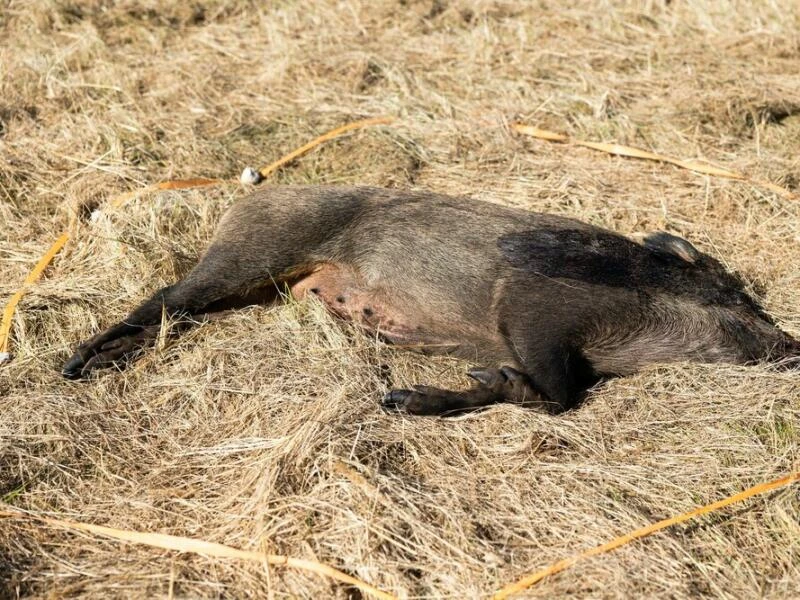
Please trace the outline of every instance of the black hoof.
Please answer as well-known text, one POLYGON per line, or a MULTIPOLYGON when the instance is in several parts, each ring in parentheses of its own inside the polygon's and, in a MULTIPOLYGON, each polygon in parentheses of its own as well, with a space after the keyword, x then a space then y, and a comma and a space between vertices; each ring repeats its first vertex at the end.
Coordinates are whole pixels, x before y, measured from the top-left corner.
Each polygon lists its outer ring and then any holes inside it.
POLYGON ((68 379, 75 380, 86 377, 83 373, 83 368, 85 364, 85 360, 80 355, 76 354, 67 361, 64 365, 61 372, 62 376, 68 379))
POLYGON ((413 393, 411 390, 399 389, 401 390, 393 390, 389 392, 383 397, 382 402, 383 408, 388 410, 397 411, 405 409, 409 399, 413 393))

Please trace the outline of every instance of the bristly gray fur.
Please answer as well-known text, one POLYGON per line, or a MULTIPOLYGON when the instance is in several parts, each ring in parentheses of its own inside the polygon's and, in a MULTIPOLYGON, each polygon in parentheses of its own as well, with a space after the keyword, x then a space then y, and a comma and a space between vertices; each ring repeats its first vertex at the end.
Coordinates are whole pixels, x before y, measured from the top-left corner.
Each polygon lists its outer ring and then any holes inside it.
POLYGON ((65 376, 82 377, 96 368, 127 361, 152 339, 152 327, 161 322, 163 310, 170 316, 199 315, 265 297, 281 283, 318 294, 336 313, 354 319, 391 340, 446 350, 491 367, 475 377, 479 387, 467 392, 429 389, 396 393, 389 401, 419 413, 438 412, 512 399, 560 411, 575 405, 589 387, 604 377, 629 374, 648 364, 684 360, 743 363, 797 356, 798 343, 774 326, 757 301, 746 293, 741 279, 685 240, 666 233, 652 234, 641 245, 617 234, 571 219, 436 194, 361 187, 270 187, 239 201, 224 215, 212 244, 200 262, 182 281, 161 290, 120 323, 83 344, 64 367, 65 376))

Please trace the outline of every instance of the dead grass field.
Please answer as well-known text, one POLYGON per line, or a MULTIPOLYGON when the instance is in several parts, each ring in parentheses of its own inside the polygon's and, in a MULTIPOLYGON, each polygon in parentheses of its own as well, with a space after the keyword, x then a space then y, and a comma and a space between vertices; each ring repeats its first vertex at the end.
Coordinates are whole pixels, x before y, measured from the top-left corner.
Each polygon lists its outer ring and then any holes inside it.
MULTIPOLYGON (((173 177, 236 177, 245 165, 264 165, 324 131, 356 118, 397 115, 397 125, 360 131, 330 143, 273 176, 282 183, 360 183, 423 188, 574 216, 626 233, 664 229, 677 232, 741 272, 785 330, 800 336, 800 205, 748 184, 699 176, 670 166, 625 159, 519 137, 507 125, 518 119, 582 138, 624 143, 680 157, 701 157, 796 190, 800 184, 800 4, 791 0, 570 1, 434 0, 75 2, 1 0, 0 19, 0 302, 5 302, 77 209, 83 214, 121 192, 173 177)), ((6 503, 30 512, 125 528, 187 536, 325 562, 405 598, 479 598, 539 567, 638 527, 781 475, 800 463, 800 378, 761 367, 667 365, 604 385, 578 410, 557 418, 505 405, 459 419, 426 419, 383 414, 377 400, 391 386, 427 381, 463 383, 464 363, 399 352, 350 331, 311 303, 252 308, 206 325, 148 356, 134 369, 79 383, 62 380, 58 369, 74 344, 124 315, 133 304, 188 270, 209 239, 221 212, 246 191, 234 184, 201 190, 155 194, 76 226, 73 239, 21 305, 13 329, 15 360, 0 368, 0 497, 6 503), (356 483, 336 470, 343 461, 368 483, 356 483)), ((800 589, 800 499, 796 485, 586 561, 528 591, 531 598, 796 598, 800 589)), ((353 590, 304 572, 132 546, 18 519, 0 519, 0 597, 184 598, 359 597, 353 590)))

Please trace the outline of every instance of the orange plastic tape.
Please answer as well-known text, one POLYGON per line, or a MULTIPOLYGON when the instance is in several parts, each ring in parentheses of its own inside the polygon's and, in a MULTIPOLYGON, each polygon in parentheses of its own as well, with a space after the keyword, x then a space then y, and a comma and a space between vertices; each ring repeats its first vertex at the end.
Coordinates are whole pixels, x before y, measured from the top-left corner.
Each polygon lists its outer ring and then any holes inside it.
POLYGON ((130 543, 140 544, 162 549, 193 553, 209 557, 237 559, 301 569, 335 579, 350 586, 356 587, 363 592, 381 600, 398 600, 395 596, 326 564, 311 560, 294 558, 288 556, 267 554, 262 552, 241 550, 230 546, 198 539, 166 534, 127 530, 81 522, 56 519, 14 510, 0 510, 0 517, 8 517, 22 519, 35 519, 51 525, 75 531, 82 531, 130 543))
POLYGON ((10 331, 13 319, 14 313, 18 304, 27 291, 29 287, 39 279, 49 264, 58 252, 62 249, 69 239, 69 232, 65 231, 61 235, 52 245, 48 251, 41 258, 37 263, 34 268, 26 278, 22 286, 10 299, 5 307, 0 325, 0 363, 9 358, 9 349, 10 331))
POLYGON ((549 576, 569 568, 581 560, 588 557, 606 553, 637 539, 648 536, 658 531, 693 518, 712 512, 747 499, 754 496, 792 484, 800 479, 800 471, 796 471, 784 477, 765 483, 760 484, 716 502, 698 508, 680 515, 669 518, 663 520, 618 537, 606 543, 552 564, 505 587, 495 593, 492 600, 504 600, 510 596, 521 592, 549 576))
POLYGON ((620 156, 668 163, 698 173, 724 178, 743 181, 768 189, 788 199, 797 199, 797 194, 789 190, 770 182, 749 178, 742 174, 695 159, 684 160, 654 153, 633 147, 610 143, 604 143, 572 139, 562 134, 515 122, 511 127, 519 133, 539 139, 553 142, 568 143, 620 156))
POLYGON ((392 117, 379 117, 353 122, 332 130, 318 137, 276 161, 264 167, 259 171, 262 177, 266 177, 282 166, 288 163, 326 141, 330 140, 343 134, 349 131, 370 126, 392 123, 395 119, 392 117))

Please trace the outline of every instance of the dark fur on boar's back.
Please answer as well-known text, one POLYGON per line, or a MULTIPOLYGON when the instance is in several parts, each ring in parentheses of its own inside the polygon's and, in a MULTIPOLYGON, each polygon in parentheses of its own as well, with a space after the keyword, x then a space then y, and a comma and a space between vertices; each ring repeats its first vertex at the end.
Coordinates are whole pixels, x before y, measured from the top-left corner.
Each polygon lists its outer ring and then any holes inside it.
POLYGON ((287 285, 295 296, 316 295, 331 311, 392 342, 462 356, 482 366, 469 372, 476 384, 469 390, 453 391, 424 386, 389 392, 383 405, 416 414, 438 414, 507 401, 558 412, 576 406, 589 388, 605 377, 627 375, 648 364, 676 361, 751 363, 762 360, 792 364, 800 344, 775 326, 756 301, 745 292, 742 280, 683 239, 662 232, 649 236, 642 245, 619 235, 566 217, 528 212, 477 201, 428 193, 357 187, 276 187, 264 189, 236 203, 225 215, 206 254, 184 279, 159 291, 122 321, 79 346, 62 370, 67 377, 80 378, 101 367, 124 365, 155 340, 164 314, 187 322, 230 307, 276 300, 287 285))

